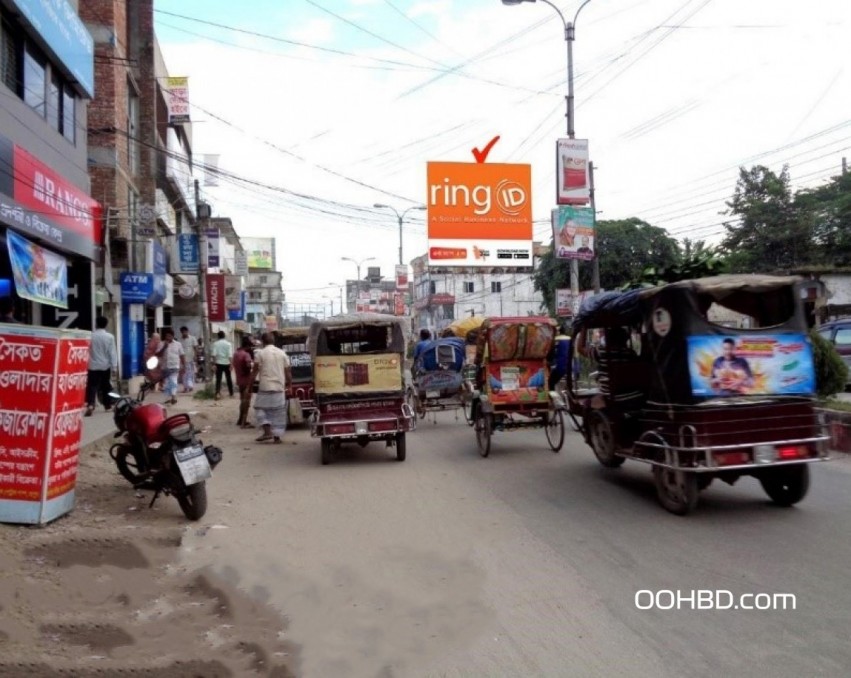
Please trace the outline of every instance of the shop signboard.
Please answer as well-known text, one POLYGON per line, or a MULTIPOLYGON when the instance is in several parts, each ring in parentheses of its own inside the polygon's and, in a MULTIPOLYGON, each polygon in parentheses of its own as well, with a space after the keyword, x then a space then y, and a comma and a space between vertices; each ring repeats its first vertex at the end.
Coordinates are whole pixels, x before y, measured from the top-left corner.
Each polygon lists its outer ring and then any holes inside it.
POLYGON ((177 256, 171 259, 178 262, 177 269, 172 271, 173 273, 196 274, 199 272, 199 248, 197 235, 193 233, 179 233, 176 239, 177 256))
POLYGON ((65 0, 11 0, 13 6, 18 8, 26 21, 38 33, 72 80, 76 82, 80 90, 89 98, 94 98, 94 40, 76 11, 76 6, 65 0))
POLYGON ((206 299, 208 310, 208 318, 210 322, 224 322, 226 318, 225 293, 225 274, 208 274, 205 279, 206 285, 206 299))
POLYGON ((103 241, 103 226, 99 204, 85 193, 26 150, 0 134, 0 222, 27 236, 39 239, 61 252, 77 254, 92 260, 97 260, 103 241))
POLYGON ((0 522, 27 524, 44 524, 73 509, 81 438, 90 338, 87 332, 3 324, 0 328, 0 382, 5 396, 0 406, 0 522))

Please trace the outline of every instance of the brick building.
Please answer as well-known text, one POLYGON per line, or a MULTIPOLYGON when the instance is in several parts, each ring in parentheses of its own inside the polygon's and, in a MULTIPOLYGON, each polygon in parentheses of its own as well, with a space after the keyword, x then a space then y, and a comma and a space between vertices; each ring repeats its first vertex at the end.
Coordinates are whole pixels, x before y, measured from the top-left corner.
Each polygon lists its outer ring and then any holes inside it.
POLYGON ((118 334, 124 377, 138 373, 139 359, 146 336, 156 329, 171 325, 175 283, 182 286, 187 280, 171 277, 170 254, 178 231, 194 228, 194 194, 192 178, 191 122, 170 123, 167 84, 168 73, 154 33, 153 0, 80 0, 80 13, 95 41, 95 81, 96 95, 90 107, 88 123, 89 165, 93 195, 102 203, 106 218, 106 252, 103 277, 108 296, 103 307, 104 313, 120 321, 118 334), (121 287, 128 274, 133 276, 134 289, 121 287), (130 314, 131 305, 142 311, 130 314))

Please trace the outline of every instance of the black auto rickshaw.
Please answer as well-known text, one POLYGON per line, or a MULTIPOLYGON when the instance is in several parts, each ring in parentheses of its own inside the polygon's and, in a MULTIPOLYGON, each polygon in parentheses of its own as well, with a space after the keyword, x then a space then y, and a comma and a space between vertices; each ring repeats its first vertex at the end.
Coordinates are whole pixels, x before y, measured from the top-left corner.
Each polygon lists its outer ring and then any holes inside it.
POLYGON ((733 485, 743 475, 755 476, 774 503, 788 507, 804 498, 809 486, 809 463, 828 459, 824 421, 814 408, 815 380, 814 359, 797 278, 756 275, 724 275, 620 293, 604 293, 585 300, 574 321, 575 349, 599 359, 598 388, 579 390, 568 375, 568 410, 601 464, 614 469, 628 459, 651 465, 659 501, 669 511, 683 516, 696 506, 699 492, 717 478, 733 485), (604 347, 589 350, 588 336, 598 332, 604 347), (719 317, 719 306, 728 324, 713 323, 709 317, 719 317))

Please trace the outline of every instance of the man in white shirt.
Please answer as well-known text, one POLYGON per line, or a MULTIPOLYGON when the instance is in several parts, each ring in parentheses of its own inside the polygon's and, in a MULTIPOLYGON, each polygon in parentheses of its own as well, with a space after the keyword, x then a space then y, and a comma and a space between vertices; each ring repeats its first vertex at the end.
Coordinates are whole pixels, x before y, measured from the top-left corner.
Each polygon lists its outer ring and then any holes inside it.
POLYGON ((274 336, 267 332, 262 337, 263 349, 254 352, 253 380, 259 377, 258 392, 255 398, 255 408, 257 424, 263 427, 263 433, 255 440, 259 442, 272 441, 279 443, 286 429, 287 419, 287 406, 285 394, 286 384, 291 377, 290 361, 286 353, 274 345, 274 336))
POLYGON ((164 341, 160 354, 164 362, 163 376, 165 383, 164 393, 170 398, 165 402, 168 404, 177 404, 176 396, 178 391, 178 382, 180 374, 185 368, 185 356, 183 348, 181 344, 175 340, 174 333, 172 329, 166 329, 163 334, 164 341))
POLYGON ((183 347, 186 367, 183 379, 183 393, 189 393, 193 391, 195 384, 195 373, 196 357, 198 346, 198 340, 190 334, 187 326, 180 327, 181 336, 180 343, 183 347))
POLYGON ((220 396, 222 377, 225 375, 230 396, 234 397, 234 388, 231 373, 231 364, 233 356, 233 348, 231 343, 226 338, 225 331, 218 331, 218 340, 212 344, 211 351, 211 357, 216 370, 215 381, 215 398, 218 400, 220 396))
POLYGON ((97 394, 100 393, 100 398, 106 410, 110 410, 112 405, 109 395, 111 388, 110 379, 112 370, 117 368, 117 352, 115 339, 113 335, 106 331, 108 321, 107 317, 99 316, 96 320, 96 329, 91 336, 86 391, 86 409, 85 416, 91 416, 95 408, 97 394))

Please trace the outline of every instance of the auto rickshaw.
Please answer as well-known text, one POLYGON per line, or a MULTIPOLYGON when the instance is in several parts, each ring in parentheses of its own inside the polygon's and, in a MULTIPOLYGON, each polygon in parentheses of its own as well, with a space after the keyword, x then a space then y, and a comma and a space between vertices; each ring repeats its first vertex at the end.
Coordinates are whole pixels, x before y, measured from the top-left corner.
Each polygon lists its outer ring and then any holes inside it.
POLYGON ((310 419, 311 436, 321 439, 321 464, 329 464, 333 453, 344 443, 353 442, 365 448, 371 441, 384 441, 388 447, 395 447, 397 461, 404 461, 406 457, 406 433, 416 429, 416 418, 405 397, 404 367, 407 339, 404 319, 396 316, 371 313, 353 313, 315 322, 309 328, 308 346, 312 362, 317 407, 310 419))
POLYGON ((553 452, 559 452, 564 442, 564 403, 559 393, 549 390, 549 357, 556 335, 556 322, 547 317, 507 317, 503 318, 487 318, 480 327, 475 359, 476 371, 475 383, 470 386, 472 393, 471 414, 480 454, 485 457, 489 456, 493 432, 527 428, 544 428, 548 443, 553 452))
POLYGON ((455 337, 446 337, 427 342, 420 351, 412 367, 413 382, 408 391, 408 400, 412 408, 422 419, 430 412, 457 410, 463 407, 463 370, 465 362, 465 340, 455 337))
POLYGON ((307 346, 309 331, 309 327, 291 327, 274 331, 275 345, 286 352, 290 360, 292 375, 291 383, 287 384, 286 396, 288 403, 288 424, 293 425, 300 424, 309 419, 316 407, 313 378, 313 370, 310 354, 307 346))
POLYGON ((788 507, 802 500, 809 488, 809 463, 828 459, 824 421, 814 408, 815 380, 814 361, 798 278, 757 275, 721 275, 621 293, 607 292, 584 301, 574 321, 574 348, 599 359, 598 388, 578 390, 568 374, 568 410, 602 466, 616 468, 628 459, 651 466, 659 502, 670 512, 684 516, 697 506, 699 492, 718 479, 733 485, 741 476, 754 476, 774 503, 788 507), (596 350, 587 350, 589 332, 598 330, 605 345, 596 350), (708 319, 724 314, 729 319, 724 326, 708 319))

